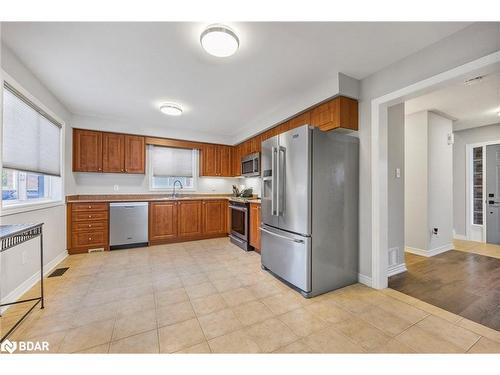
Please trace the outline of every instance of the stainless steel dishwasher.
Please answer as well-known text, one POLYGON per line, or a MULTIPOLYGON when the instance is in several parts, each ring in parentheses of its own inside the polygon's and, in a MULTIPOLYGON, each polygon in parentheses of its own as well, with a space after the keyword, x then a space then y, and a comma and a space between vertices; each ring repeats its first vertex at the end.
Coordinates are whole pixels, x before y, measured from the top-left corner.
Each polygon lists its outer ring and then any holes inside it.
POLYGON ((110 250, 136 247, 147 246, 148 242, 148 202, 117 202, 115 203, 110 203, 110 250))

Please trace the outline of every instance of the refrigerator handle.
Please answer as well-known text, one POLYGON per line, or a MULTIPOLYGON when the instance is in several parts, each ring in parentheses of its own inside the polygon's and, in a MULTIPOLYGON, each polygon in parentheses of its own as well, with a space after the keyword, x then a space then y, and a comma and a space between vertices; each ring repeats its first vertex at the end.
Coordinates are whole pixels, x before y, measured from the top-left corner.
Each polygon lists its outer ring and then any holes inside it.
POLYGON ((275 206, 276 204, 275 196, 277 196, 277 162, 276 164, 277 149, 276 147, 272 147, 272 162, 271 160, 272 165, 271 190, 271 208, 272 214, 273 216, 277 216, 277 210, 275 206))
POLYGON ((277 196, 277 215, 280 216, 283 214, 283 209, 285 205, 284 198, 284 189, 286 185, 285 180, 286 176, 285 175, 286 149, 284 146, 279 146, 278 151, 278 169, 279 173, 278 175, 279 181, 278 179, 277 196), (280 156, 283 155, 283 157, 280 156))
POLYGON ((300 243, 304 243, 305 241, 301 239, 298 239, 292 238, 275 233, 268 230, 262 227, 260 227, 260 230, 271 235, 287 240, 293 242, 300 243))

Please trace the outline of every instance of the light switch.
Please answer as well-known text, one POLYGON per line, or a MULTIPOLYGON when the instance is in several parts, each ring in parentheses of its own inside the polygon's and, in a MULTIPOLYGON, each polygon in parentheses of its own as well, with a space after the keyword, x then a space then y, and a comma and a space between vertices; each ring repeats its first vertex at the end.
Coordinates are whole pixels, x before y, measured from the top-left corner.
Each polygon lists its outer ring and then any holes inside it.
POLYGON ((396 168, 395 171, 395 177, 397 178, 401 178, 401 170, 400 168, 396 168))
POLYGON ((113 187, 114 191, 119 191, 119 185, 114 185, 113 187))

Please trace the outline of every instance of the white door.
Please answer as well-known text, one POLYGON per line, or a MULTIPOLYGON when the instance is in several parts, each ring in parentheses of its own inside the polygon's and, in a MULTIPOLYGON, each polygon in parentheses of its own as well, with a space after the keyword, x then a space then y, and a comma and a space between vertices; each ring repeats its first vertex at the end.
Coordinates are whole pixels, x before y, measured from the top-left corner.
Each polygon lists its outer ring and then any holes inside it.
POLYGON ((500 144, 495 145, 490 145, 486 146, 486 219, 487 243, 500 244, 500 144))

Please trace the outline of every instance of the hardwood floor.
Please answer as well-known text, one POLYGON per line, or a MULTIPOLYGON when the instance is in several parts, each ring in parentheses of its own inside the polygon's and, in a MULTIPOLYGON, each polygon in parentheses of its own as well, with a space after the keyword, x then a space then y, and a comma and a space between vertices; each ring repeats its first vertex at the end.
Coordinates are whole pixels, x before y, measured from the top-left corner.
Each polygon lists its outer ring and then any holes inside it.
POLYGON ((494 329, 500 332, 500 259, 463 251, 452 250, 429 258, 406 253, 406 263, 408 271, 389 278, 389 287, 476 322, 494 329))

